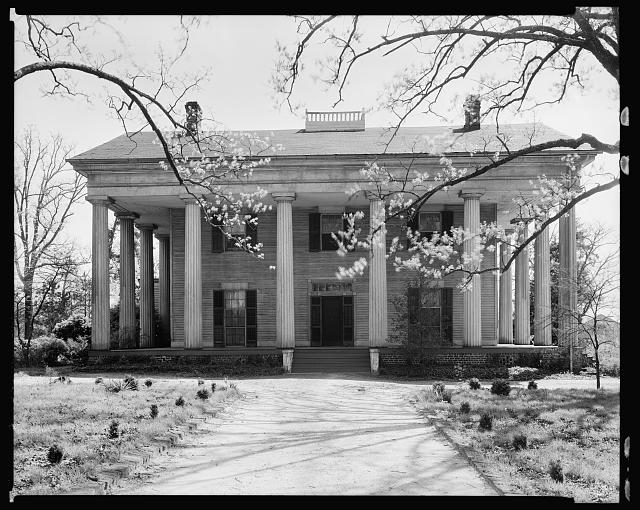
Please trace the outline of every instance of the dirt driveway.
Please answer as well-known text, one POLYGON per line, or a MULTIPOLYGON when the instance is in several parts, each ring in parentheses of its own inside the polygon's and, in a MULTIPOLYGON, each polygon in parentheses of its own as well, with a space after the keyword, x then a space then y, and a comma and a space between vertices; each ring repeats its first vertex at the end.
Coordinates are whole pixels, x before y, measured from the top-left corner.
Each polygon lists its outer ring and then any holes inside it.
POLYGON ((417 414, 408 398, 418 389, 415 384, 382 381, 374 378, 341 376, 291 377, 240 380, 237 387, 246 395, 213 423, 205 425, 211 433, 198 435, 185 446, 174 450, 170 456, 164 457, 158 474, 149 481, 121 488, 119 494, 312 494, 364 495, 369 494, 455 495, 496 495, 495 490, 463 457, 417 414))

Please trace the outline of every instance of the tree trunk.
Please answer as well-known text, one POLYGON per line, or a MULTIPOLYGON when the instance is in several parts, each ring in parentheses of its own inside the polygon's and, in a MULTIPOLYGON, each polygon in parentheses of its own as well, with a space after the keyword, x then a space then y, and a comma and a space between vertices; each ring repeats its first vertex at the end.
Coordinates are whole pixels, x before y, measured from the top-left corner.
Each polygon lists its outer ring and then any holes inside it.
POLYGON ((595 355, 596 375, 597 389, 599 390, 601 386, 600 379, 600 364, 599 359, 598 348, 594 348, 595 355))
POLYGON ((24 290, 24 310, 23 314, 24 320, 24 342, 22 343, 23 359, 28 367, 29 363, 30 346, 33 334, 33 273, 25 273, 25 276, 23 284, 24 290))

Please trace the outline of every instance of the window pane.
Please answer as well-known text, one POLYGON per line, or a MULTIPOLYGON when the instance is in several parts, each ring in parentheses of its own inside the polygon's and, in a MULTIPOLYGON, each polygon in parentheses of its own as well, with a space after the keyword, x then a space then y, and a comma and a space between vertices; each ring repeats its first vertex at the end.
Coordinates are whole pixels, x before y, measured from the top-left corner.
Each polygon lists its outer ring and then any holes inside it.
POLYGON ((441 229, 441 220, 440 213, 419 213, 419 232, 439 232, 441 229))
POLYGON ((421 307, 440 307, 440 289, 423 289, 421 292, 421 307))
POLYGON ((323 214, 321 218, 321 233, 325 234, 329 234, 334 231, 337 234, 338 231, 343 229, 343 220, 342 215, 336 214, 323 214))
POLYGON ((245 234, 245 225, 241 223, 237 224, 233 223, 235 224, 225 226, 225 230, 232 235, 237 236, 244 236, 245 234))
POLYGON ((440 325, 440 308, 428 308, 423 310, 427 313, 425 313, 425 320, 422 324, 429 327, 435 327, 439 329, 440 325))

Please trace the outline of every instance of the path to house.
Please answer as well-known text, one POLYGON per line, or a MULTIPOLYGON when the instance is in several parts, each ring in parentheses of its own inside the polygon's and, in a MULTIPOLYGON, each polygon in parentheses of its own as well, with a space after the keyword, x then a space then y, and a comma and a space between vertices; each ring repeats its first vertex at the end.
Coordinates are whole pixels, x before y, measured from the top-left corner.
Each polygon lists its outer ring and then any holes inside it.
POLYGON ((416 385, 345 376, 292 377, 238 380, 238 387, 247 397, 231 406, 217 424, 208 425, 212 433, 197 436, 188 447, 178 448, 164 460, 160 473, 151 480, 136 486, 123 487, 119 494, 342 494, 491 495, 497 494, 483 477, 416 412, 409 399, 418 389, 416 385))

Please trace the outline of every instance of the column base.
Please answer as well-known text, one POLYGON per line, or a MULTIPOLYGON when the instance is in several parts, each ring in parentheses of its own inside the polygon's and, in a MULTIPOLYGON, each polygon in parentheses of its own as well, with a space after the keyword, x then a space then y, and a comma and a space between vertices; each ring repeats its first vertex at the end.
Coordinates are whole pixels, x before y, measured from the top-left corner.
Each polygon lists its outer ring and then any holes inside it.
POLYGON ((379 371, 379 349, 377 348, 370 348, 370 363, 371 373, 375 375, 378 375, 379 371))
POLYGON ((294 349, 284 349, 282 350, 283 360, 283 367, 286 372, 287 373, 291 373, 294 349))

